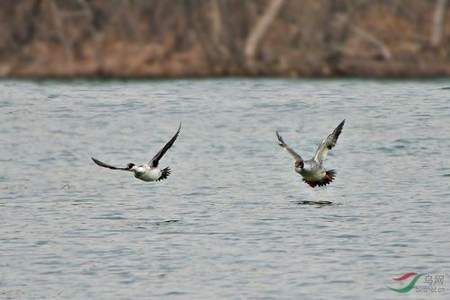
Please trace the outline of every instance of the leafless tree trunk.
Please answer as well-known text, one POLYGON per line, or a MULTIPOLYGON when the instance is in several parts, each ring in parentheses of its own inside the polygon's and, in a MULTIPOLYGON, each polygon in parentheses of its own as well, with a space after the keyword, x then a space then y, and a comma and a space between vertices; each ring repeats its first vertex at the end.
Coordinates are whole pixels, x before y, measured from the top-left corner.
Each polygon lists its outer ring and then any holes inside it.
POLYGON ((341 1, 327 1, 325 8, 327 11, 324 21, 325 21, 325 32, 323 36, 324 42, 323 47, 326 53, 325 58, 328 68, 324 69, 330 73, 328 74, 339 72, 342 59, 344 57, 347 40, 351 32, 349 19, 351 16, 352 11, 346 5, 342 5, 341 1))
POLYGON ((261 18, 257 22, 250 32, 245 44, 245 55, 247 62, 249 66, 253 66, 255 61, 255 56, 257 48, 261 40, 266 33, 270 25, 273 21, 279 12, 285 0, 270 0, 268 5, 261 18))
POLYGON ((211 10, 210 15, 212 23, 212 27, 213 39, 218 40, 220 35, 222 31, 222 16, 221 14, 219 5, 218 0, 211 0, 211 10))
POLYGON ((102 38, 102 34, 98 33, 93 25, 94 17, 94 15, 91 8, 87 2, 86 0, 78 0, 79 3, 82 8, 83 12, 87 19, 88 29, 94 41, 95 64, 97 72, 101 72, 101 70, 103 63, 103 56, 102 58, 100 47, 102 38))
POLYGON ((229 58, 229 52, 223 42, 223 25, 221 5, 220 6, 219 0, 211 0, 210 5, 211 3, 210 16, 212 28, 212 42, 216 50, 222 59, 225 60, 229 58))
POLYGON ((53 0, 48 0, 48 4, 50 8, 51 13, 54 25, 57 31, 58 37, 63 46, 64 50, 68 63, 69 71, 73 68, 74 55, 73 52, 73 41, 69 40, 66 35, 64 31, 64 20, 62 14, 57 5, 53 0))
POLYGON ((436 0, 436 2, 433 17, 433 22, 430 41, 432 47, 438 47, 441 43, 443 34, 444 26, 444 21, 445 11, 447 4, 447 0, 436 0))

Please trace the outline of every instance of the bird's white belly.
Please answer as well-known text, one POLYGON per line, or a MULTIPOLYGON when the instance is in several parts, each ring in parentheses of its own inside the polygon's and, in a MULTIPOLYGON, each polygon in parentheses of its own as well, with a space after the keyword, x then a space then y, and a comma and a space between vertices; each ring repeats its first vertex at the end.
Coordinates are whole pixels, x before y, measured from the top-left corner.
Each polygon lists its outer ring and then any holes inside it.
POLYGON ((299 172, 300 174, 305 180, 310 181, 318 181, 322 179, 325 175, 325 171, 320 170, 312 171, 308 171, 304 170, 301 172, 299 172))
POLYGON ((155 181, 159 179, 161 175, 161 170, 156 168, 152 168, 154 169, 149 169, 142 173, 137 173, 136 172, 135 177, 144 181, 155 181))

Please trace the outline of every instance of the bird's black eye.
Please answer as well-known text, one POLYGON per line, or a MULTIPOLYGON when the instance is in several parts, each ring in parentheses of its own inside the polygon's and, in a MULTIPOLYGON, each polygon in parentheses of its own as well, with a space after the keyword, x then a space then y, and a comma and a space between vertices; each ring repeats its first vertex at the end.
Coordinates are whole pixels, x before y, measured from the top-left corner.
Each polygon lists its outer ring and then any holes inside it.
POLYGON ((135 164, 131 163, 129 163, 128 166, 128 168, 131 168, 135 166, 135 164))

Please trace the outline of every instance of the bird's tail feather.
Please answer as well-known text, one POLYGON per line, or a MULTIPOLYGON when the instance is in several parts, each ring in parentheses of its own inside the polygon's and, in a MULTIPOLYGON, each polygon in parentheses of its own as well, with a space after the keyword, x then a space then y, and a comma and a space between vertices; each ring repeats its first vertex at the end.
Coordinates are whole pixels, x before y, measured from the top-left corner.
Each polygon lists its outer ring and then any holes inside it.
POLYGON ((334 180, 336 175, 336 171, 334 170, 327 170, 325 175, 321 180, 317 181, 311 181, 303 179, 303 181, 309 185, 314 188, 314 187, 318 186, 320 186, 318 187, 327 185, 330 183, 334 180))
POLYGON ((167 178, 171 173, 171 169, 168 167, 165 168, 161 170, 161 175, 159 179, 157 181, 163 180, 167 178))

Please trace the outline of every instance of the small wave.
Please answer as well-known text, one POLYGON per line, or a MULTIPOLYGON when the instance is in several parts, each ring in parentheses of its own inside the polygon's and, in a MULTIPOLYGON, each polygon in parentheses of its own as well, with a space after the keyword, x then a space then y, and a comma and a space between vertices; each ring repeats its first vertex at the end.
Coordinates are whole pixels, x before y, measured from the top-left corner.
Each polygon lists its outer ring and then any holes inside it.
POLYGON ((98 217, 95 217, 91 219, 107 220, 123 220, 127 219, 127 218, 120 216, 102 216, 98 217))
POLYGON ((316 205, 321 206, 330 205, 334 205, 334 203, 330 201, 315 201, 303 200, 305 201, 300 201, 296 203, 299 205, 316 205))
POLYGON ((173 223, 179 222, 181 220, 175 219, 171 219, 162 221, 154 222, 154 225, 159 225, 157 226, 161 225, 173 223))

